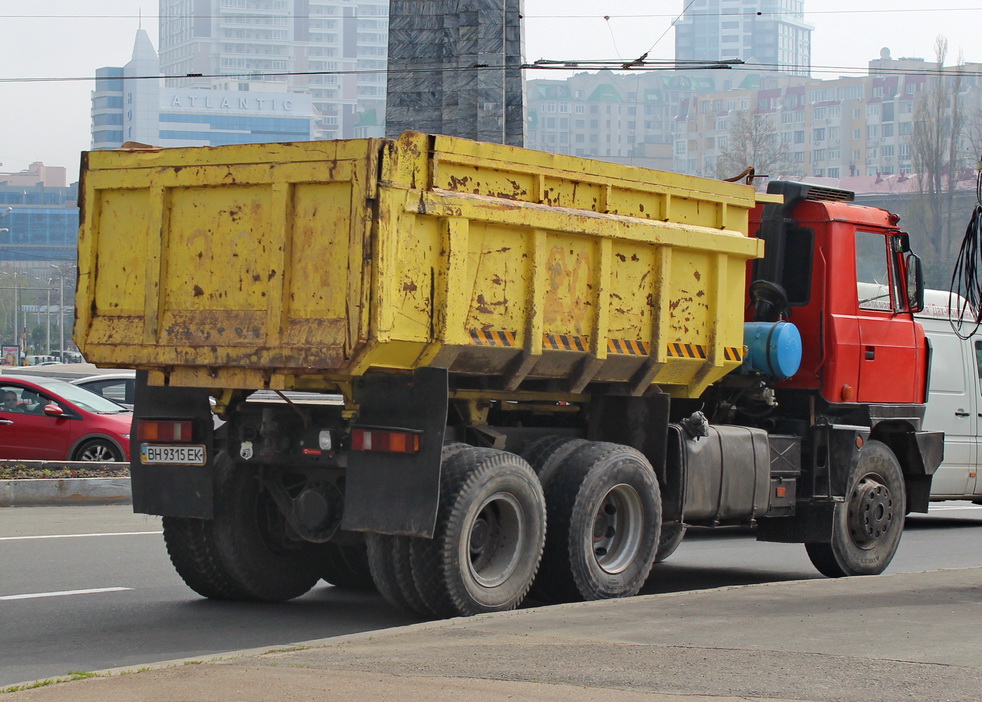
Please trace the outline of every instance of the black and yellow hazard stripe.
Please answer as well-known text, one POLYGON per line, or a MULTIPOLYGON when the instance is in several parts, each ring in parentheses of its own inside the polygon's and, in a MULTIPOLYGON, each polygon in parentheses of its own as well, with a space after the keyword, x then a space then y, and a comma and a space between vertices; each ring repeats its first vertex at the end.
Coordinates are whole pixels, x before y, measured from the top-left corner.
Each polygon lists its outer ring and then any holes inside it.
POLYGON ((513 331, 490 331, 474 329, 470 330, 471 344, 481 346, 514 347, 516 344, 516 333, 513 331))
POLYGON ((589 350, 588 338, 583 336, 543 334, 543 349, 548 350, 571 351, 585 352, 589 350))
POLYGON ((650 347, 649 342, 640 340, 622 339, 608 339, 608 354, 618 354, 638 356, 644 356, 649 355, 650 347))
MULTIPOLYGON (((589 341, 587 336, 552 334, 543 334, 543 351, 564 351, 589 352, 589 341)), ((516 331, 492 331, 473 329, 469 331, 472 345, 510 348, 516 346, 516 331)), ((650 355, 650 343, 642 340, 622 339, 607 339, 607 354, 617 355, 644 356, 650 355)), ((667 345, 667 357, 672 358, 707 360, 707 347, 703 345, 675 342, 667 345)), ((739 362, 743 359, 744 349, 737 347, 723 347, 723 360, 739 362)))

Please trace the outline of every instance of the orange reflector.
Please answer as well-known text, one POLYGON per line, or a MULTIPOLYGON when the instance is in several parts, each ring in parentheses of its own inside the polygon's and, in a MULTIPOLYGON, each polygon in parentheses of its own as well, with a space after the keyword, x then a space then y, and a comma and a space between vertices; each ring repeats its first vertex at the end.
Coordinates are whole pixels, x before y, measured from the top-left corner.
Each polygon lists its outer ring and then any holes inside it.
POLYGON ((975 471, 971 471, 969 474, 970 479, 971 478, 973 478, 977 477, 977 473, 975 471))
POLYGON ((786 497, 787 493, 787 487, 775 487, 775 497, 782 498, 786 497))
POLYGON ((193 442, 192 422, 188 421, 154 420, 137 420, 137 436, 140 441, 185 442, 193 442))
POLYGON ((398 453, 417 453, 420 448, 420 434, 406 431, 354 429, 351 435, 351 450, 364 451, 398 453))

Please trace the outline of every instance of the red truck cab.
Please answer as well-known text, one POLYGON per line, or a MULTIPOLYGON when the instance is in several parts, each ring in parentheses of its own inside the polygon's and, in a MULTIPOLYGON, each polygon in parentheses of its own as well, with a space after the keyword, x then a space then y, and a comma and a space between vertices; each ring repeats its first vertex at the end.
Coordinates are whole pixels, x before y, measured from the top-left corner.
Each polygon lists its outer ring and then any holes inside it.
POLYGON ((802 338, 802 364, 793 377, 782 382, 778 387, 817 391, 828 403, 924 403, 927 366, 927 345, 922 327, 912 317, 924 304, 920 262, 910 251, 908 235, 898 228, 899 217, 883 209, 850 204, 853 192, 783 181, 771 183, 770 189, 784 195, 784 204, 760 204, 751 214, 750 232, 766 241, 765 258, 750 264, 749 280, 769 282, 769 304, 748 306, 748 320, 764 321, 776 315, 795 324, 802 338))

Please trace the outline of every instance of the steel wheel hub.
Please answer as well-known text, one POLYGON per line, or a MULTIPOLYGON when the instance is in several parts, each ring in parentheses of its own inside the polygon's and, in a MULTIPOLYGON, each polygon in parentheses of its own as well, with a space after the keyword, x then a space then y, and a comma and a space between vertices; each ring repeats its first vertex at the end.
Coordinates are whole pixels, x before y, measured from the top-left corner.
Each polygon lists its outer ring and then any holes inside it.
POLYGON ((850 532, 856 544, 862 547, 870 546, 883 537, 888 531, 893 520, 893 498, 887 486, 874 479, 868 477, 859 481, 852 493, 849 509, 849 524, 850 532))
POLYGON ((483 587, 495 587, 505 582, 518 567, 527 529, 525 511, 515 496, 507 493, 496 493, 483 502, 470 526, 467 537, 468 567, 473 579, 483 587))
POLYGON ((632 563, 639 549, 642 538, 643 514, 641 499, 636 490, 627 484, 619 484, 610 489, 599 504, 594 520, 592 537, 593 543, 593 553, 600 568, 609 573, 613 574, 622 572, 632 563))

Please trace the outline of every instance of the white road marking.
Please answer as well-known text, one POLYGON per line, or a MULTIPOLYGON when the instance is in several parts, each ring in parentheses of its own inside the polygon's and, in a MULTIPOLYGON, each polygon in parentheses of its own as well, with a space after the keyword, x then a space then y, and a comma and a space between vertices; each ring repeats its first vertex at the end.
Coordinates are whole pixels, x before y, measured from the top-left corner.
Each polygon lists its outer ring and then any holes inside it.
POLYGON ((122 587, 109 587, 107 588, 98 588, 78 590, 57 591, 53 592, 20 594, 16 595, 0 596, 0 601, 19 600, 66 596, 105 593, 111 592, 130 591, 134 588, 122 587))
POLYGON ((67 534, 44 535, 16 536, 0 537, 0 541, 34 540, 41 539, 81 538, 88 537, 122 536, 143 535, 155 535, 164 533, 160 530, 155 531, 126 532, 110 533, 67 534))

